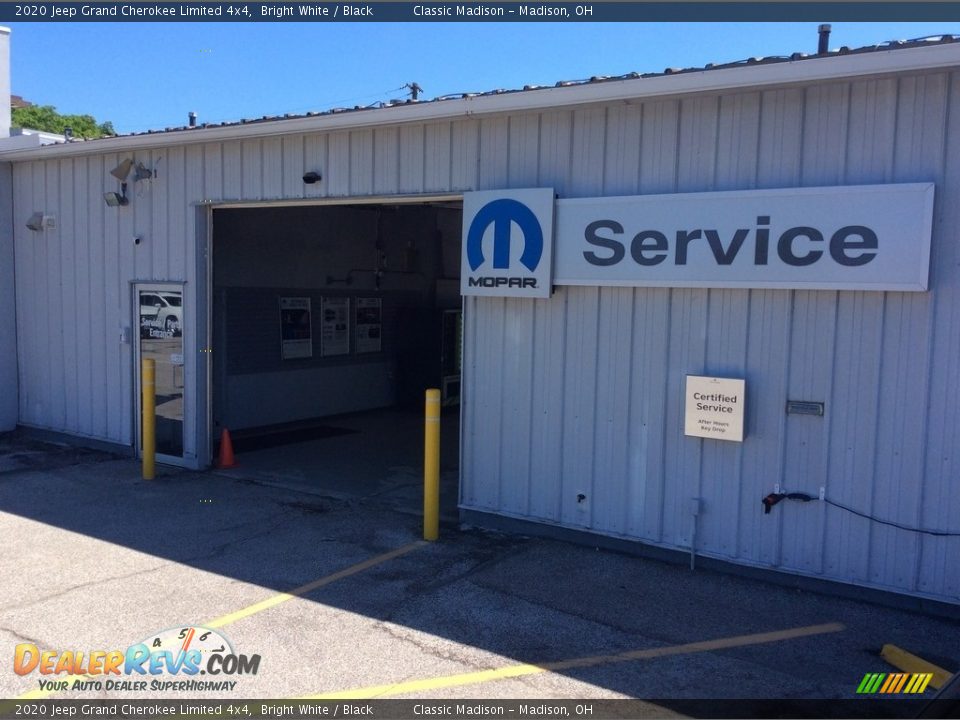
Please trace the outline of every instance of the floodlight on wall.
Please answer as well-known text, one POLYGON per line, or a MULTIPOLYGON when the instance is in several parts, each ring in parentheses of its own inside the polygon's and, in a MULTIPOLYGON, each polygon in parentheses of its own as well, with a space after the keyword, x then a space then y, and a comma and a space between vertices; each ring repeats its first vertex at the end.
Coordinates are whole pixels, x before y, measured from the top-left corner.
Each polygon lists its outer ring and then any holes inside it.
POLYGON ((305 184, 314 184, 320 181, 323 178, 319 172, 311 171, 303 175, 302 179, 305 184))
POLYGON ((137 163, 134 169, 134 183, 144 180, 147 180, 153 178, 154 172, 146 167, 142 162, 137 162, 137 163))
POLYGON ((110 171, 110 174, 122 182, 126 180, 133 165, 133 159, 127 158, 122 161, 117 167, 110 171))
POLYGON ((121 183, 121 193, 111 192, 104 193, 104 199, 107 205, 111 207, 124 206, 128 205, 129 199, 126 194, 127 187, 127 183, 121 183))

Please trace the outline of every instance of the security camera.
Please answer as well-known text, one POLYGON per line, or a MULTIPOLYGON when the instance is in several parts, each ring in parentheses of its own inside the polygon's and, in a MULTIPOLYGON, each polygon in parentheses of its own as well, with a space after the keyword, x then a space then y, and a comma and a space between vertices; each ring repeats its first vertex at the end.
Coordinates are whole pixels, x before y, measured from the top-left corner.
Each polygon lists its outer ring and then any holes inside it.
POLYGON ((322 177, 320 173, 313 171, 311 171, 304 174, 302 178, 303 182, 307 184, 314 184, 320 181, 322 177))

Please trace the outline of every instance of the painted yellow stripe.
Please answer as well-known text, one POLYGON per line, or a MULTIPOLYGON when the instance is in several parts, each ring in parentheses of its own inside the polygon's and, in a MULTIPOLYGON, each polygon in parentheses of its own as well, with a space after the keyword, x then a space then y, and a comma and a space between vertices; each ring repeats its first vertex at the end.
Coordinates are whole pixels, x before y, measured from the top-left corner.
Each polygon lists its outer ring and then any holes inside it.
POLYGON ((931 673, 932 677, 928 683, 939 690, 951 677, 952 673, 892 644, 885 644, 881 651, 881 657, 895 667, 906 672, 919 673, 931 673))
MULTIPOLYGON (((366 560, 296 588, 288 592, 277 594, 265 600, 202 624, 207 627, 214 628, 223 627, 274 607, 280 604, 330 584, 406 554, 427 544, 425 541, 417 541, 366 560)), ((16 700, 35 700, 55 695, 62 691, 37 689, 18 696, 16 700)), ((82 676, 70 675, 67 679, 100 679, 101 676, 82 676)))
POLYGON ((341 699, 366 699, 391 696, 417 692, 427 692, 445 688, 476 684, 536 674, 638 660, 650 659, 776 642, 822 634, 842 631, 846 627, 838 622, 763 633, 751 634, 671 646, 632 651, 616 654, 590 656, 566 660, 533 664, 517 664, 495 669, 388 684, 324 693, 303 698, 312 700, 341 699))
POLYGON ((916 693, 923 693, 926 689, 928 685, 932 683, 933 674, 929 673, 923 675, 923 679, 919 686, 915 690, 916 693))
POLYGON ((416 541, 399 548, 361 562, 332 574, 298 587, 288 592, 281 593, 237 611, 220 617, 202 624, 206 627, 213 628, 223 627, 237 621, 264 611, 314 590, 350 576, 354 575, 378 565, 406 554, 426 544, 424 541, 416 541))

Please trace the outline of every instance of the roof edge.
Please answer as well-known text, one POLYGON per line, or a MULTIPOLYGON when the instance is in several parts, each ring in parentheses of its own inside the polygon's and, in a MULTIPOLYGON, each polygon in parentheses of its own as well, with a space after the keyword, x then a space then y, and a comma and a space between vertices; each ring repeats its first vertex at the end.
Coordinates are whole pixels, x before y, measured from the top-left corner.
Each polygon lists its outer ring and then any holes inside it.
POLYGON ((925 47, 892 49, 859 54, 833 55, 749 66, 696 70, 645 78, 618 79, 570 86, 541 88, 365 110, 326 113, 310 116, 178 131, 131 135, 0 152, 0 161, 10 162, 120 152, 204 143, 404 124, 611 102, 798 83, 934 69, 960 65, 960 42, 925 47))

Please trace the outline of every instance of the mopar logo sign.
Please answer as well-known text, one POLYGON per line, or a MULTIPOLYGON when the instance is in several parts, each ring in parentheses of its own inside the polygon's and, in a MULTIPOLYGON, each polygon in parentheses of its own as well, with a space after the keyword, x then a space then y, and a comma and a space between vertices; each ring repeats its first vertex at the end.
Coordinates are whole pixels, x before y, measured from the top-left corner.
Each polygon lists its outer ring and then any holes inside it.
POLYGON ((541 259, 543 250, 543 234, 540 224, 533 212, 526 206, 511 198, 502 198, 488 203, 476 214, 469 229, 467 242, 468 260, 472 270, 477 270, 484 262, 482 239, 487 229, 492 226, 494 231, 493 246, 493 269, 509 269, 510 261, 510 247, 512 224, 516 223, 522 232, 524 245, 519 261, 531 272, 535 271, 541 259))
POLYGON ((553 189, 533 189, 468 193, 464 198, 464 245, 461 286, 461 293, 467 295, 549 297, 551 290, 553 211, 553 189))

